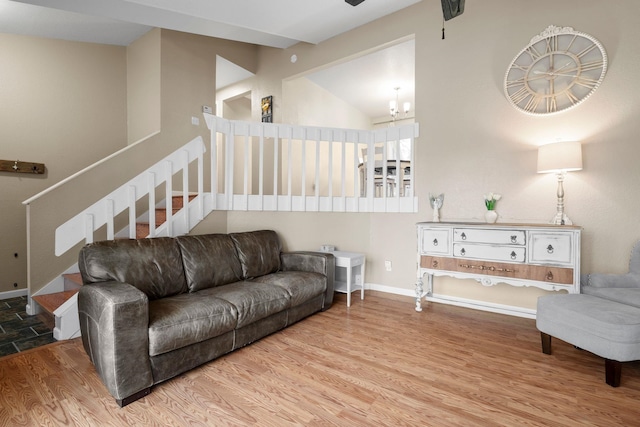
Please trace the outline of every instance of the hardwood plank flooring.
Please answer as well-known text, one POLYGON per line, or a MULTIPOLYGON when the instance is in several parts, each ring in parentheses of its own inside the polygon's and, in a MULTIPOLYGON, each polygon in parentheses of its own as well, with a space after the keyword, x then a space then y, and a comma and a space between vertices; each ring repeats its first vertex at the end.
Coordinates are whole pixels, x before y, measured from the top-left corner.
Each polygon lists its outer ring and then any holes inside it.
POLYGON ((149 396, 120 409, 101 383, 78 340, 63 341, 0 359, 0 425, 17 426, 64 425, 252 426, 640 426, 640 362, 624 363, 620 388, 612 388, 604 383, 604 360, 558 340, 553 340, 553 355, 543 355, 536 321, 427 302, 422 313, 414 312, 413 299, 367 291, 364 302, 356 297, 348 310, 345 295, 337 295, 333 307, 248 346, 154 387, 149 396))

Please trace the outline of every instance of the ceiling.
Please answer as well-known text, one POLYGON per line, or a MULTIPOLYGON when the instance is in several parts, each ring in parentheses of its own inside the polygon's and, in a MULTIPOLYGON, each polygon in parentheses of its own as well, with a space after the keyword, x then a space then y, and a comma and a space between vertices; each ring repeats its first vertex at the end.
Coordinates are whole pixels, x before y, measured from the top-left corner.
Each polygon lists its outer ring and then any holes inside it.
MULTIPOLYGON (((126 46, 153 28, 157 27, 279 48, 287 48, 299 42, 316 44, 342 33, 417 3, 422 0, 367 0, 355 7, 341 0, 63 0, 0 0, 0 32, 96 43, 126 46)), ((360 109, 373 118, 387 114, 389 100, 395 97, 394 87, 400 87, 399 96, 401 104, 405 99, 413 103, 413 45, 409 43, 395 46, 315 73, 307 77, 322 87, 360 109)), ((233 76, 223 76, 226 82, 233 82, 233 76)), ((227 67, 232 73, 235 67, 227 67)))

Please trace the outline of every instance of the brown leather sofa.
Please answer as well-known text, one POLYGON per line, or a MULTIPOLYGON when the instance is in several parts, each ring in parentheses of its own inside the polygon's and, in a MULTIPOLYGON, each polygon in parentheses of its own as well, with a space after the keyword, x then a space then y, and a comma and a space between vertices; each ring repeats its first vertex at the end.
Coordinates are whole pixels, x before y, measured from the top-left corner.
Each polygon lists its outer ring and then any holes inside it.
POLYGON ((121 407, 150 393, 151 386, 164 381, 288 326, 314 313, 328 309, 333 302, 334 256, 327 253, 305 252, 282 252, 281 243, 275 231, 264 230, 241 233, 201 235, 149 239, 104 241, 90 244, 82 248, 79 255, 79 265, 84 284, 78 295, 79 318, 84 347, 103 382, 121 407))

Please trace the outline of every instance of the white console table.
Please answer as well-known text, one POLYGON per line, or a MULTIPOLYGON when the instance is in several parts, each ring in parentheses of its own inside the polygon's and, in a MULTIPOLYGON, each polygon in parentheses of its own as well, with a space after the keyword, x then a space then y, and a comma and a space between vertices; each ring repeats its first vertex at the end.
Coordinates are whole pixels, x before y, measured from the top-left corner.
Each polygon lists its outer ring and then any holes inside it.
POLYGON ((416 285, 416 311, 422 311, 421 302, 423 297, 433 297, 433 276, 448 276, 463 279, 474 279, 487 286, 503 283, 515 286, 533 286, 548 290, 566 290, 570 293, 579 293, 580 279, 580 250, 581 228, 573 226, 518 224, 452 223, 424 222, 417 224, 418 246, 418 275, 416 285), (427 274, 427 290, 423 291, 423 276, 427 274))

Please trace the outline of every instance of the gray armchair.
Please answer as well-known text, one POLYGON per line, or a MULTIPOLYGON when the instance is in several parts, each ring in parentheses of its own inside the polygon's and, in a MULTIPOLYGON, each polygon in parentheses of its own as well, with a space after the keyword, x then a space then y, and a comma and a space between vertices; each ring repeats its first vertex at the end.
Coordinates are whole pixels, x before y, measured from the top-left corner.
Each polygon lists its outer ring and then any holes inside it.
POLYGON ((637 307, 640 307, 640 241, 635 244, 632 250, 629 263, 629 269, 628 273, 622 274, 613 274, 593 273, 581 276, 581 293, 586 294, 637 307))

